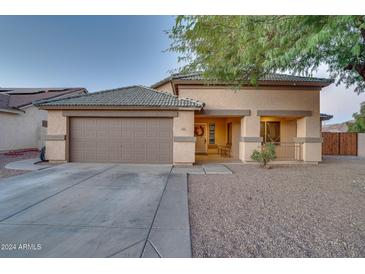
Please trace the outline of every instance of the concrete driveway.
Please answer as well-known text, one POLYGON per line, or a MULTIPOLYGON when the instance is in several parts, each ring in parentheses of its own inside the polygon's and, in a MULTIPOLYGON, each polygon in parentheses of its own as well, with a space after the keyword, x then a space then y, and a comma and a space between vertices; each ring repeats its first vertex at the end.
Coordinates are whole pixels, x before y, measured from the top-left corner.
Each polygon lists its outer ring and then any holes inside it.
POLYGON ((18 176, 0 180, 0 257, 191 257, 190 234, 187 199, 187 183, 186 174, 172 174, 170 165, 129 165, 107 164, 74 164, 70 163, 18 176))

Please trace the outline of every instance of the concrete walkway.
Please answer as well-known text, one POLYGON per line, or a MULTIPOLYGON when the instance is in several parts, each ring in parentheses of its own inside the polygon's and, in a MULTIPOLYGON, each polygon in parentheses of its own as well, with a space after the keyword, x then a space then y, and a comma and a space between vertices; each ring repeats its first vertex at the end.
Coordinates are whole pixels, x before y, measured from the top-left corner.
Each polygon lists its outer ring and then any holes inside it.
POLYGON ((232 174, 232 171, 225 166, 226 165, 218 164, 202 164, 204 165, 184 166, 175 166, 173 169, 172 173, 175 174, 183 174, 198 175, 202 175, 223 174, 232 174))
POLYGON ((44 169, 49 167, 52 165, 44 164, 36 164, 42 161, 38 158, 34 158, 30 159, 22 160, 11 162, 5 165, 6 170, 7 169, 22 170, 27 170, 32 171, 44 169))
POLYGON ((168 181, 154 220, 142 257, 154 258, 163 257, 177 258, 179 257, 188 258, 192 257, 191 250, 190 227, 189 220, 188 204, 187 183, 187 174, 170 174, 168 181))

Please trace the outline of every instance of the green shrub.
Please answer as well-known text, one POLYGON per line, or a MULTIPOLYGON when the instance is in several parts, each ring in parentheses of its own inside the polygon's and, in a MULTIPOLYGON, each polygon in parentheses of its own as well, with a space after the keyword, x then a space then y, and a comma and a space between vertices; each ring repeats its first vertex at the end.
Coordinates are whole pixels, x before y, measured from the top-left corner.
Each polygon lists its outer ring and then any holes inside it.
POLYGON ((275 149, 275 145, 271 143, 266 143, 261 146, 261 150, 260 151, 256 150, 254 150, 250 157, 251 157, 251 159, 260 163, 262 167, 266 167, 266 166, 270 161, 275 159, 276 158, 275 149))

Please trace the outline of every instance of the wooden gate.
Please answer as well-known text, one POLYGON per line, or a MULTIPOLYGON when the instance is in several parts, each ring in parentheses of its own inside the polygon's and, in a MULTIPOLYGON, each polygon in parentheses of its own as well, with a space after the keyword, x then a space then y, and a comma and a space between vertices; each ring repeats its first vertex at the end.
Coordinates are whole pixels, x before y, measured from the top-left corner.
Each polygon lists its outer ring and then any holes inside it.
POLYGON ((327 132, 323 132, 322 135, 323 140, 322 147, 322 154, 325 155, 351 155, 356 156, 357 154, 357 133, 347 133, 327 132))

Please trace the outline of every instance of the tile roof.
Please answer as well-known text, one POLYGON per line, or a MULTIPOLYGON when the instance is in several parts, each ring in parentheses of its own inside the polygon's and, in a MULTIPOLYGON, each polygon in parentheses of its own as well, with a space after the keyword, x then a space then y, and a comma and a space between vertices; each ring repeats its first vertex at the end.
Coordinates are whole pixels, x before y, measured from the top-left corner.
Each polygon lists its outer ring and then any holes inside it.
POLYGON ((51 100, 38 102, 37 105, 42 107, 53 106, 111 106, 134 107, 178 108, 182 107, 191 108, 203 108, 204 103, 187 98, 179 98, 176 96, 169 93, 159 91, 143 86, 135 85, 133 86, 95 92, 80 96, 76 96, 71 98, 51 100))
MULTIPOLYGON (((297 83, 320 84, 326 86, 334 82, 334 80, 332 79, 321 78, 309 77, 290 75, 284 74, 280 74, 274 73, 276 74, 269 74, 259 79, 259 81, 280 82, 290 82, 294 84, 297 83)), ((188 81, 204 81, 204 79, 201 72, 194 72, 196 73, 184 74, 176 73, 152 85, 153 88, 157 87, 165 83, 173 80, 188 81)), ((216 81, 216 78, 211 80, 216 81)))

